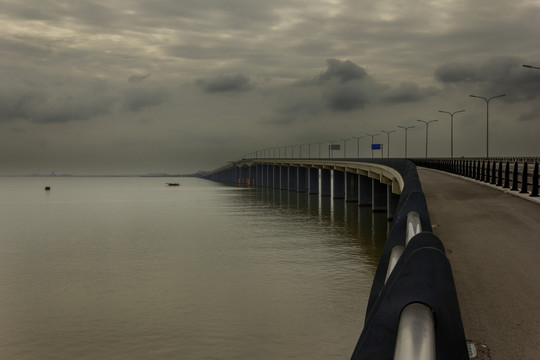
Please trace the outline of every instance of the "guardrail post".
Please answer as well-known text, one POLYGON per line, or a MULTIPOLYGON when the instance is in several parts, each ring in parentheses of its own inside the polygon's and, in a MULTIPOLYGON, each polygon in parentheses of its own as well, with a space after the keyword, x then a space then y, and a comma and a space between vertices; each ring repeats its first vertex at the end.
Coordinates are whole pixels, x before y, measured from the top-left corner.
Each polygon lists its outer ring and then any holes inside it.
POLYGON ((515 160, 514 165, 512 179, 512 186, 511 191, 517 191, 518 189, 518 162, 516 161, 515 160))
POLYGON ((503 176, 502 167, 502 161, 499 161, 498 170, 497 186, 502 186, 502 174, 503 176))
POLYGON ((482 160, 481 170, 480 181, 484 181, 485 179, 485 162, 486 161, 482 160))
POLYGON ((538 197, 539 195, 538 187, 539 185, 539 168, 538 161, 535 161, 535 163, 532 181, 532 186, 531 197, 538 197))
POLYGON ((509 188, 510 174, 510 169, 509 162, 507 159, 505 167, 504 183, 503 188, 509 188))
POLYGON ((527 166, 527 162, 525 161, 523 166, 522 179, 522 184, 520 193, 528 193, 527 186, 528 188, 528 182, 527 184, 528 179, 527 166))
POLYGON ((490 183, 490 162, 489 160, 485 161, 487 162, 485 175, 485 179, 484 182, 489 183, 490 183))
POLYGON ((489 183, 493 184, 496 184, 496 166, 496 162, 494 161, 493 160, 492 167, 491 182, 489 183))

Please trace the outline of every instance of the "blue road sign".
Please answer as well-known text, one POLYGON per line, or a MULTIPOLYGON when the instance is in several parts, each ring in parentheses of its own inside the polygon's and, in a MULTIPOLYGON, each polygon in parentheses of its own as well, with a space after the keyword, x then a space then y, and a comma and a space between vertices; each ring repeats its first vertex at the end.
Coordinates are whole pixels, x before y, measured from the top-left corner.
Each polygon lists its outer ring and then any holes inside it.
POLYGON ((381 144, 372 144, 371 148, 373 149, 371 150, 380 150, 381 148, 381 144))

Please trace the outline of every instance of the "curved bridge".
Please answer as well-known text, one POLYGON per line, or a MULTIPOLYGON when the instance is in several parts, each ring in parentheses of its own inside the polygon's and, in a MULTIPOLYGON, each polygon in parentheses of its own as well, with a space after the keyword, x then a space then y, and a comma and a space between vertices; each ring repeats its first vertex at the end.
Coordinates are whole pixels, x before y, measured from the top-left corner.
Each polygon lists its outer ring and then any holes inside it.
POLYGON ((260 186, 334 197, 356 202, 360 205, 370 205, 373 211, 386 211, 389 219, 393 219, 391 229, 377 268, 370 293, 363 329, 351 358, 360 359, 465 359, 469 357, 451 268, 441 241, 433 234, 425 197, 422 191, 415 165, 407 160, 361 159, 357 160, 345 159, 246 159, 230 163, 203 176, 208 179, 248 186, 260 186))

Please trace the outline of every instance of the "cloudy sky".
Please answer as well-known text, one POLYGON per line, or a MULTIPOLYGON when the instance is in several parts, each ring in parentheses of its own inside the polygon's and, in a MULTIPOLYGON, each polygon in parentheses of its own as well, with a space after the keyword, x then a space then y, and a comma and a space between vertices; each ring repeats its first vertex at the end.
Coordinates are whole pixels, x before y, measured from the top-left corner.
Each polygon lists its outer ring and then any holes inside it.
MULTIPOLYGON (((397 130, 390 135, 390 157, 404 156, 404 131, 397 126, 417 126, 408 131, 409 157, 425 156, 425 125, 416 120, 439 120, 429 126, 429 156, 450 156, 450 116, 439 111, 467 110, 454 116, 454 156, 486 156, 486 102, 468 96, 472 94, 486 97, 507 94, 490 102, 489 155, 540 155, 540 70, 524 68, 522 63, 540 67, 540 0, 405 0, 271 0, 0 0, 0 174, 29 173, 115 174, 180 173, 211 169, 264 148, 311 143, 312 156, 318 156, 318 142, 361 136, 359 156, 370 157, 371 133, 387 149, 387 135, 380 130, 397 130)), ((356 139, 347 142, 347 156, 356 156, 356 139)), ((328 142, 321 144, 326 155, 328 142)), ((308 146, 304 145, 303 156, 307 156, 308 146)))

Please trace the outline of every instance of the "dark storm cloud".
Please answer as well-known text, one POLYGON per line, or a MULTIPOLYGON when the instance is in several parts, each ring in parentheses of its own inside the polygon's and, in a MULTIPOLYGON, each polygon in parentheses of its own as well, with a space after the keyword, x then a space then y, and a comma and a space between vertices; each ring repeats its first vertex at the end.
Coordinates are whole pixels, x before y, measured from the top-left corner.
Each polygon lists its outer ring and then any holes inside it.
POLYGON ((242 74, 235 75, 221 75, 213 77, 207 78, 201 78, 197 79, 196 84, 200 86, 203 90, 210 93, 231 92, 237 92, 246 91, 252 89, 254 85, 251 83, 250 78, 242 74))
POLYGON ((327 108, 336 111, 351 111, 365 108, 369 103, 393 103, 416 102, 420 101, 428 97, 436 95, 439 91, 437 88, 433 87, 422 88, 417 84, 413 82, 402 82, 397 88, 380 82, 368 74, 366 70, 362 67, 349 60, 342 61, 337 59, 327 59, 327 69, 319 74, 320 75, 311 82, 308 81, 300 82, 300 85, 311 85, 319 87, 321 91, 322 101, 327 108))
POLYGON ((534 99, 540 97, 540 72, 527 69, 522 67, 523 60, 517 57, 496 57, 477 65, 465 63, 449 63, 440 65, 435 71, 435 78, 439 81, 447 85, 458 85, 467 83, 475 85, 486 97, 498 95, 503 93, 507 95, 502 101, 517 101, 534 99))
POLYGON ((479 80, 478 76, 478 72, 476 68, 473 64, 459 63, 454 62, 440 65, 435 71, 434 75, 437 80, 446 83, 474 82, 479 80))
POLYGON ((136 112, 141 110, 147 107, 152 107, 160 105, 166 102, 169 97, 169 93, 166 89, 162 88, 149 89, 145 88, 133 88, 125 91, 122 101, 123 108, 127 110, 136 112))
POLYGON ((134 83, 138 83, 143 81, 152 75, 149 72, 148 74, 140 75, 133 75, 129 77, 128 81, 134 83))
POLYGON ((86 120, 97 116, 106 114, 112 111, 115 99, 109 92, 108 83, 97 80, 89 84, 85 84, 83 88, 73 89, 64 88, 65 84, 61 80, 49 87, 28 87, 20 89, 13 89, 9 92, 0 93, 0 117, 1 121, 24 120, 29 120, 35 123, 61 123, 76 120, 86 120))
POLYGON ((339 111, 349 111, 364 108, 368 103, 372 101, 377 92, 381 91, 381 85, 368 75, 365 69, 361 67, 349 60, 342 61, 337 59, 327 59, 327 69, 320 73, 318 77, 313 80, 314 85, 320 87, 321 91, 322 100, 326 107, 332 110, 339 111))
POLYGON ((361 80, 367 77, 367 73, 365 69, 357 65, 349 60, 343 61, 336 59, 327 59, 327 69, 319 75, 319 80, 322 82, 330 81, 334 79, 338 79, 342 83, 354 80, 361 80))
POLYGON ((413 82, 403 82, 397 87, 389 89, 384 95, 382 100, 385 102, 392 103, 396 103, 417 102, 425 99, 431 96, 437 95, 441 90, 435 87, 431 87, 422 88, 417 84, 413 82))

